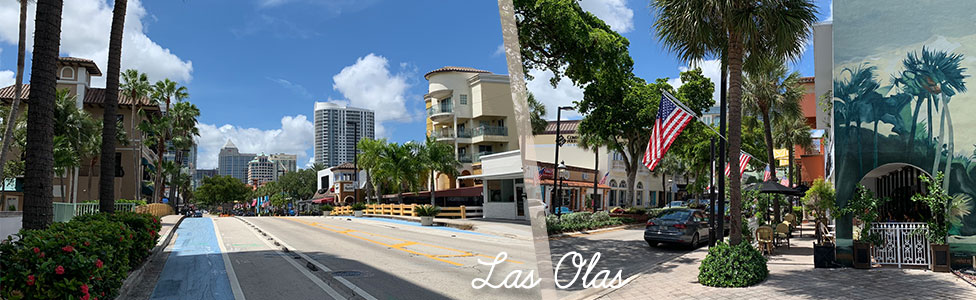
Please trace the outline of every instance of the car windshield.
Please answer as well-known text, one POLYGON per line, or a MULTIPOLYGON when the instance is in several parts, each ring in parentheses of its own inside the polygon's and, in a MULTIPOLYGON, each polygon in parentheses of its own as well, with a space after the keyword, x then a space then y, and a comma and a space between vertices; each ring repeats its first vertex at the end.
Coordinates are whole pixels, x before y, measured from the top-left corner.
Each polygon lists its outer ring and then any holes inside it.
POLYGON ((666 211, 659 216, 658 219, 665 220, 669 220, 682 221, 686 220, 691 213, 691 211, 685 210, 669 210, 671 211, 666 211))

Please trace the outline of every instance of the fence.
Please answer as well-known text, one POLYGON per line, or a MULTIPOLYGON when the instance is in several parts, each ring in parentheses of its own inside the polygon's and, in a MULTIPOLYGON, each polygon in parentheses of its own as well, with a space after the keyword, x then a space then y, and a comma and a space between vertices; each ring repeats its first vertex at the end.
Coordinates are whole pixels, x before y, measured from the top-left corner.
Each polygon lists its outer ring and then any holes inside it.
MULTIPOLYGON (((54 216, 53 221, 58 222, 65 222, 69 221, 76 216, 94 214, 99 212, 99 203, 65 203, 55 202, 53 204, 54 216)), ((133 203, 115 203, 115 211, 133 211, 136 205, 133 203)))
MULTIPOLYGON (((414 212, 414 208, 418 204, 368 204, 364 212, 366 214, 387 215, 404 216, 417 216, 414 212)), ((437 217, 452 217, 464 219, 471 217, 479 217, 483 216, 483 208, 480 206, 461 206, 459 207, 441 207, 441 212, 437 217)), ((353 213, 351 206, 340 206, 334 208, 331 215, 352 215, 353 213)))
POLYGON ((142 205, 135 207, 134 211, 138 213, 144 213, 159 217, 170 215, 175 213, 173 209, 170 205, 161 203, 154 203, 146 205, 142 205))
POLYGON ((883 243, 874 247, 872 253, 879 264, 885 264, 896 265, 900 268, 903 265, 928 265, 930 257, 928 240, 924 237, 927 230, 927 224, 919 222, 877 222, 872 224, 871 233, 880 235, 883 239, 883 243))

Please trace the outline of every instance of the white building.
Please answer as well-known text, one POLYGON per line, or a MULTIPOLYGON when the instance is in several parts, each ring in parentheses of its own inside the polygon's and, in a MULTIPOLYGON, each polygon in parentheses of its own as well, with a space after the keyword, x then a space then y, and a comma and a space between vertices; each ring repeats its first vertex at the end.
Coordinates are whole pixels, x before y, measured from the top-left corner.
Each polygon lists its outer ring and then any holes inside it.
POLYGON ((314 162, 330 167, 336 166, 348 162, 353 162, 355 157, 354 148, 356 143, 364 137, 371 139, 375 138, 374 125, 374 111, 366 109, 349 107, 329 102, 315 102, 314 107, 314 125, 315 131, 314 162))
POLYGON ((483 183, 483 217, 501 219, 529 219, 529 210, 525 195, 523 166, 519 150, 514 150, 481 157, 482 161, 482 174, 462 176, 458 179, 465 180, 481 179, 483 183))

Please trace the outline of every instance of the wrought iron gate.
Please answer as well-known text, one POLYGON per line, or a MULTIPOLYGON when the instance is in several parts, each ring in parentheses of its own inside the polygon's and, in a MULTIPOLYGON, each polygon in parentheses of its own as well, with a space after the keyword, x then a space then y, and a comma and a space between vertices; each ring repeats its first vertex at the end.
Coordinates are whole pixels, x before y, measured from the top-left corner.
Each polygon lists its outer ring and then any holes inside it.
POLYGON ((925 237, 927 230, 927 224, 919 222, 875 222, 871 230, 872 233, 881 235, 884 241, 882 245, 875 246, 872 253, 876 261, 881 264, 897 265, 899 268, 903 265, 928 265, 930 257, 929 250, 929 244, 925 237))

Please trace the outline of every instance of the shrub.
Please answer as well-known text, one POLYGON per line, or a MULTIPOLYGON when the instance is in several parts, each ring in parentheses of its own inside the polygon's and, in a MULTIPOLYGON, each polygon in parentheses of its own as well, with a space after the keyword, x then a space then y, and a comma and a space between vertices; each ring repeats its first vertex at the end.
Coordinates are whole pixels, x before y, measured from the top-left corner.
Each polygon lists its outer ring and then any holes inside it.
POLYGON ((648 211, 644 208, 636 207, 631 207, 626 209, 625 208, 625 213, 630 214, 646 214, 647 212, 648 211))
POLYGON ((321 211, 332 211, 334 210, 334 206, 326 204, 324 206, 323 204, 320 208, 321 211))
POLYGON ((16 242, 9 239, 0 243, 0 269, 4 269, 4 275, 0 280, 0 298, 11 299, 27 298, 32 299, 114 298, 130 270, 143 262, 158 239, 161 225, 158 218, 147 215, 120 212, 113 215, 98 214, 78 217, 67 223, 56 223, 43 230, 22 230, 16 242))
MULTIPOLYGON (((118 199, 114 202, 117 203, 132 203, 137 205, 146 205, 148 201, 144 200, 123 199, 118 199)), ((83 203, 97 203, 100 201, 96 199, 91 199, 93 200, 88 200, 83 203)))
POLYGON ((647 211, 647 213, 650 218, 654 218, 661 214, 663 211, 667 209, 668 208, 652 208, 647 211))
POLYGON ((719 241, 714 247, 709 248, 709 252, 699 267, 698 281, 703 285, 717 287, 744 287, 756 284, 766 279, 769 273, 766 263, 766 258, 756 249, 749 244, 744 242, 734 246, 719 241))
POLYGON ((365 210, 367 206, 363 203, 362 202, 358 202, 353 204, 352 203, 351 208, 352 210, 357 211, 365 210))
POLYGON ((417 205, 413 207, 413 212, 418 216, 426 216, 433 217, 437 216, 440 212, 441 208, 437 206, 428 204, 421 205, 417 205))
POLYGON ((579 212, 562 215, 561 221, 556 214, 547 216, 546 221, 547 231, 549 235, 565 232, 571 232, 595 229, 611 226, 624 224, 620 218, 613 218, 605 211, 595 213, 585 212, 579 212))

